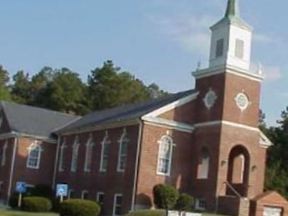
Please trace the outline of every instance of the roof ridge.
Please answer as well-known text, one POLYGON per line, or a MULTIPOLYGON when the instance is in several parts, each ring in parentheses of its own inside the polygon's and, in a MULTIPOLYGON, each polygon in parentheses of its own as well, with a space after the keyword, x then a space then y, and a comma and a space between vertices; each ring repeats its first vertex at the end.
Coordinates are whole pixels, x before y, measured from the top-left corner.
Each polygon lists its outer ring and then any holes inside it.
POLYGON ((129 119, 135 119, 161 107, 173 102, 174 101, 191 94, 196 91, 193 89, 188 90, 175 93, 168 94, 168 95, 157 98, 155 98, 137 103, 133 103, 119 106, 112 108, 92 112, 84 116, 70 125, 57 131, 60 133, 65 131, 74 130, 77 128, 88 127, 95 124, 101 124, 113 121, 123 121, 129 119))
POLYGON ((20 104, 12 101, 8 101, 2 100, 0 102, 2 106, 5 105, 6 107, 7 103, 9 106, 9 104, 17 106, 21 107, 19 106, 21 106, 33 109, 36 109, 41 110, 47 112, 55 113, 68 116, 73 117, 82 117, 80 116, 71 114, 59 111, 53 110, 47 108, 41 107, 30 105, 24 104, 20 104))

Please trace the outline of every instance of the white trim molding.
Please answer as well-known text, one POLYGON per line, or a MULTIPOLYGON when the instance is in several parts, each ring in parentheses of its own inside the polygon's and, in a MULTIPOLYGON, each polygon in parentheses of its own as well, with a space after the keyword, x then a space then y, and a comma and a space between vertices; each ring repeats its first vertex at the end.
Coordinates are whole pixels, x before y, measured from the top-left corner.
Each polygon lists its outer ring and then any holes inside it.
POLYGON ((200 79, 206 77, 207 77, 218 74, 227 73, 233 74, 238 76, 246 78, 254 81, 261 82, 262 82, 264 78, 261 74, 257 74, 247 70, 230 65, 220 65, 220 66, 198 70, 192 73, 195 78, 196 79, 200 79))
POLYGON ((120 214, 116 214, 117 212, 116 213, 116 208, 119 207, 122 209, 123 199, 123 194, 118 193, 114 195, 113 208, 113 216, 119 216, 117 215, 121 216, 120 215, 122 212, 120 214), (121 202, 119 205, 117 202, 117 198, 120 197, 121 197, 121 202))
POLYGON ((81 199, 84 199, 82 200, 87 199, 88 199, 89 194, 88 190, 82 190, 81 193, 81 199), (88 197, 85 197, 86 196, 88 197))
POLYGON ((273 146, 273 144, 265 134, 261 131, 260 132, 260 139, 259 143, 261 147, 265 148, 269 148, 269 147, 273 146))
POLYGON ((176 145, 173 141, 172 137, 168 134, 163 136, 162 136, 160 140, 158 142, 159 146, 158 148, 157 167, 157 175, 168 176, 170 176, 171 172, 173 155, 173 150, 176 145))
POLYGON ((43 149, 39 141, 37 140, 36 140, 27 148, 28 152, 28 155, 26 163, 26 167, 32 169, 39 169, 40 167, 41 157, 43 149), (35 158, 35 155, 31 155, 31 153, 36 150, 37 150, 37 154, 35 158), (31 160, 36 160, 36 164, 34 166, 33 162, 31 165, 31 160))
POLYGON ((193 93, 187 96, 177 100, 167 105, 164 105, 164 106, 149 113, 142 117, 156 117, 164 113, 169 111, 186 104, 196 99, 199 94, 199 92, 195 92, 197 93, 193 93))
POLYGON ((183 132, 192 133, 194 129, 195 128, 191 125, 184 123, 171 120, 168 120, 163 118, 155 117, 143 116, 141 119, 143 120, 145 124, 161 127, 163 127, 163 126, 169 129, 174 129, 183 132))
POLYGON ((93 140, 93 135, 90 133, 87 141, 85 145, 85 157, 84 168, 84 172, 89 172, 91 171, 91 167, 93 158, 93 149, 95 144, 93 140))
POLYGON ((252 131, 259 132, 259 128, 257 127, 253 127, 248 125, 236 123, 230 121, 226 121, 222 120, 224 121, 218 120, 220 121, 212 121, 199 123, 195 124, 195 126, 196 128, 205 127, 221 125, 223 125, 235 127, 248 130, 252 131))
POLYGON ((127 132, 126 128, 123 128, 123 131, 121 136, 119 140, 118 141, 119 145, 118 156, 117 168, 117 172, 124 172, 126 167, 127 161, 128 147, 129 139, 127 137, 127 132))
POLYGON ((108 168, 109 154, 109 147, 111 143, 111 141, 110 141, 108 132, 106 129, 104 137, 101 143, 101 149, 100 164, 99 171, 102 172, 106 172, 108 168))

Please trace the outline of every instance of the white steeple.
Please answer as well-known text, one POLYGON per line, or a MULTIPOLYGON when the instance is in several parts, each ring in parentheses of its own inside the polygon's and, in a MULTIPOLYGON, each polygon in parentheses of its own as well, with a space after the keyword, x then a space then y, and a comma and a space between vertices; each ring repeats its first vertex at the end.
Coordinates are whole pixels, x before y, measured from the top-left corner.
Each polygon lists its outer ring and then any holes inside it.
POLYGON ((249 70, 250 68, 251 43, 252 39, 252 28, 244 21, 240 17, 238 7, 238 0, 228 0, 226 12, 224 17, 218 22, 210 28, 212 32, 211 38, 210 57, 209 64, 209 68, 220 66, 228 66, 235 67, 240 69, 249 70))

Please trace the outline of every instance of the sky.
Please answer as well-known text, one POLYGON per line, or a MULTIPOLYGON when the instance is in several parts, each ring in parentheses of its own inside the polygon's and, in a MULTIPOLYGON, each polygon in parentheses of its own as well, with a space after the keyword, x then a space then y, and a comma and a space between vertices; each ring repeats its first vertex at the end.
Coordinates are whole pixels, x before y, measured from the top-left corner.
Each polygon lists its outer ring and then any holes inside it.
MULTIPOLYGON (((21 69, 32 75, 38 72, 45 66, 56 68, 67 67, 79 74, 85 82, 91 70, 101 66, 105 60, 113 60, 114 64, 132 73, 147 84, 154 82, 166 91, 175 92, 194 88, 194 79, 190 73, 196 69, 199 60, 203 68, 208 63, 210 36, 209 27, 222 18, 226 7, 227 0, 112 0, 24 0, 0 0, 0 62, 12 75, 21 69)), ((281 111, 288 105, 288 43, 287 12, 288 2, 283 0, 274 1, 270 0, 239 0, 241 17, 254 28, 254 34, 252 56, 252 65, 262 64, 265 77, 262 87, 261 100, 261 108, 266 115, 266 120, 269 125, 275 125, 276 120, 280 118, 281 111)))

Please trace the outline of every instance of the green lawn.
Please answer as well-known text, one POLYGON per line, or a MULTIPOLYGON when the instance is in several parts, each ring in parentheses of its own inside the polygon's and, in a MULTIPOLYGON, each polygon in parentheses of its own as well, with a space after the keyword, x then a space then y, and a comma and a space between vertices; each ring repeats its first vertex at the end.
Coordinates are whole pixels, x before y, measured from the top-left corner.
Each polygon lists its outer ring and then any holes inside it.
POLYGON ((0 212, 0 216, 58 216, 58 214, 52 213, 35 213, 23 212, 19 211, 7 210, 2 210, 1 208, 0 212))

